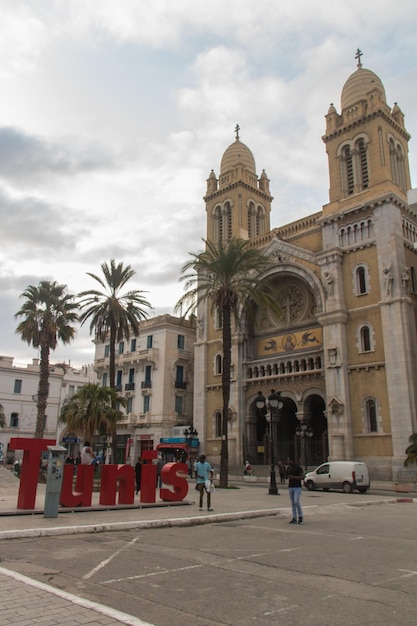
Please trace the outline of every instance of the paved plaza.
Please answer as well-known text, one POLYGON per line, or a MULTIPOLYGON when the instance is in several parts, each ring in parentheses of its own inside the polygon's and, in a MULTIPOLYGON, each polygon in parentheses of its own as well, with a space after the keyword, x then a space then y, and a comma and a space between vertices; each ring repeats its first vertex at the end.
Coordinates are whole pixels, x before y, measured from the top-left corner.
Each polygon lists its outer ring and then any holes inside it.
MULTIPOLYGON (((223 490, 218 488, 213 496, 213 512, 199 512, 192 482, 186 501, 172 506, 157 500, 155 506, 141 505, 138 497, 134 507, 114 509, 98 506, 98 494, 94 494, 92 510, 80 512, 64 512, 60 510, 56 518, 45 518, 43 514, 44 486, 39 486, 35 511, 30 513, 17 511, 17 488, 2 488, 0 494, 0 538, 2 542, 13 539, 48 536, 94 534, 117 530, 163 528, 200 525, 271 516, 290 517, 289 501, 286 486, 281 487, 279 496, 268 496, 268 484, 254 485, 241 482, 234 488, 223 490)), ((0 567, 0 583, 2 591, 0 603, 0 626, 12 624, 22 626, 33 624, 53 625, 62 624, 110 625, 123 624, 142 625, 147 623, 138 618, 53 587, 5 567, 0 567)), ((417 500, 415 493, 399 494, 394 491, 392 485, 382 484, 378 488, 385 491, 372 490, 371 494, 353 494, 314 492, 304 491, 302 501, 306 519, 319 510, 335 510, 347 504, 360 507, 405 501, 415 504, 417 500)))

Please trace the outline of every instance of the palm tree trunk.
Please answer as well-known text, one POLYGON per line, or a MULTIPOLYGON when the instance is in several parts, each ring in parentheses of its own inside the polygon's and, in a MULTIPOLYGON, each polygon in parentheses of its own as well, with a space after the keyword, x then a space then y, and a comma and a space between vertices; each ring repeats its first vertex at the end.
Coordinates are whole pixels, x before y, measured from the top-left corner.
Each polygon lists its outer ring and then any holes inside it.
MULTIPOLYGON (((110 331, 110 343, 109 354, 110 358, 109 367, 109 383, 111 388, 115 389, 115 357, 116 349, 115 345, 116 339, 116 329, 114 325, 112 325, 110 331)), ((117 465, 118 461, 117 431, 117 427, 116 426, 112 432, 112 463, 117 465)), ((116 409, 116 404, 111 408, 116 409)), ((113 405, 113 399, 112 402, 113 405)))
POLYGON ((228 442, 228 423, 230 396, 231 357, 231 315, 230 306, 224 306, 222 310, 223 320, 223 358, 222 381, 223 410, 222 413, 222 434, 221 451, 220 474, 220 487, 224 488, 228 488, 228 467, 229 463, 228 442))
POLYGON ((40 362, 40 373, 38 389, 37 408, 37 416, 35 434, 35 438, 43 438, 47 403, 49 392, 49 359, 50 349, 48 345, 41 345, 40 362))

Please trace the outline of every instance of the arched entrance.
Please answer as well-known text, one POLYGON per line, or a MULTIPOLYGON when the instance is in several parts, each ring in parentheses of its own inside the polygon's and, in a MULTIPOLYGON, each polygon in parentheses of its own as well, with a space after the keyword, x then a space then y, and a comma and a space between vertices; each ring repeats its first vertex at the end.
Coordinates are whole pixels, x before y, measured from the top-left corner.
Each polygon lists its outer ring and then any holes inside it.
POLYGON ((310 467, 314 467, 326 461, 329 453, 328 446, 328 431, 327 420, 325 416, 325 403, 322 397, 317 394, 312 394, 305 399, 304 406, 304 421, 308 426, 313 435, 310 437, 298 437, 297 450, 297 455, 299 459, 303 458, 306 465, 310 467), (302 449, 303 445, 306 448, 302 449))

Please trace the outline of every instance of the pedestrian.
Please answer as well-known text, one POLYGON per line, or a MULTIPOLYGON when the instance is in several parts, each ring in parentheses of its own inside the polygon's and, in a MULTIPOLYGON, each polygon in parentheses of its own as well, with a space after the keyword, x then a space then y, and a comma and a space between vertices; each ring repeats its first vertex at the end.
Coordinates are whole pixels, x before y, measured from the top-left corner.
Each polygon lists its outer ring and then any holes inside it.
POLYGON ((141 488, 141 475, 143 460, 141 456, 139 456, 137 462, 135 466, 135 472, 136 490, 136 494, 137 496, 141 488))
POLYGON ((292 520, 288 523, 293 524, 297 524, 297 513, 298 515, 298 524, 303 524, 303 514, 300 501, 302 490, 301 482, 304 477, 304 471, 300 466, 296 464, 293 458, 289 457, 287 461, 288 465, 287 475, 288 479, 288 491, 292 508, 292 520))
POLYGON ((278 463, 278 467, 280 479, 281 484, 285 484, 286 478, 286 470, 284 465, 281 460, 278 463))
POLYGON ((162 469, 165 464, 165 462, 162 456, 159 452, 157 459, 156 466, 157 466, 157 470, 156 487, 162 488, 162 482, 161 475, 162 469))
POLYGON ((94 459, 95 459, 95 455, 94 452, 90 446, 89 440, 84 443, 84 446, 81 451, 81 464, 86 465, 91 465, 94 459))
POLYGON ((250 477, 252 469, 250 464, 249 461, 245 461, 245 464, 244 475, 249 475, 250 477))
POLYGON ((204 492, 208 493, 207 494, 207 511, 213 511, 211 504, 211 488, 213 477, 213 470, 210 464, 206 460, 205 455, 200 455, 199 459, 195 466, 195 477, 197 482, 197 486, 199 493, 199 510, 202 511, 203 509, 203 500, 204 492))

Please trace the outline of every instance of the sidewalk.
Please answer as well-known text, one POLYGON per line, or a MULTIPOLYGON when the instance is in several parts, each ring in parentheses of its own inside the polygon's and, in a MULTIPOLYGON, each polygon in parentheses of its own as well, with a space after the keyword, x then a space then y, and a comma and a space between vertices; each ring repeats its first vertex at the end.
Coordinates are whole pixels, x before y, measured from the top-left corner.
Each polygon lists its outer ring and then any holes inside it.
MULTIPOLYGON (((286 485, 278 485, 280 496, 268 495, 268 483, 249 484, 231 479, 229 485, 237 487, 226 490, 217 488, 212 497, 213 512, 199 512, 194 484, 190 481, 188 499, 180 503, 170 504, 159 500, 153 505, 141 505, 138 496, 135 500, 135 507, 112 508, 98 506, 99 493, 94 493, 92 509, 76 510, 60 509, 57 518, 43 517, 44 485, 39 485, 35 512, 16 511, 17 497, 17 488, 0 489, 0 540, 80 533, 95 533, 116 530, 171 526, 185 526, 272 515, 291 516, 286 485)), ((26 626, 38 624, 54 626, 60 625, 115 626, 121 624, 136 626, 150 626, 141 620, 60 590, 0 567, 0 584, 2 591, 0 602, 0 626, 13 625, 26 626)), ((306 518, 321 511, 343 506, 366 506, 384 503, 417 502, 416 493, 398 494, 392 491, 389 496, 374 494, 349 494, 317 491, 310 492, 303 490, 302 503, 306 518)), ((391 489, 389 484, 375 485, 372 489, 391 489)))

